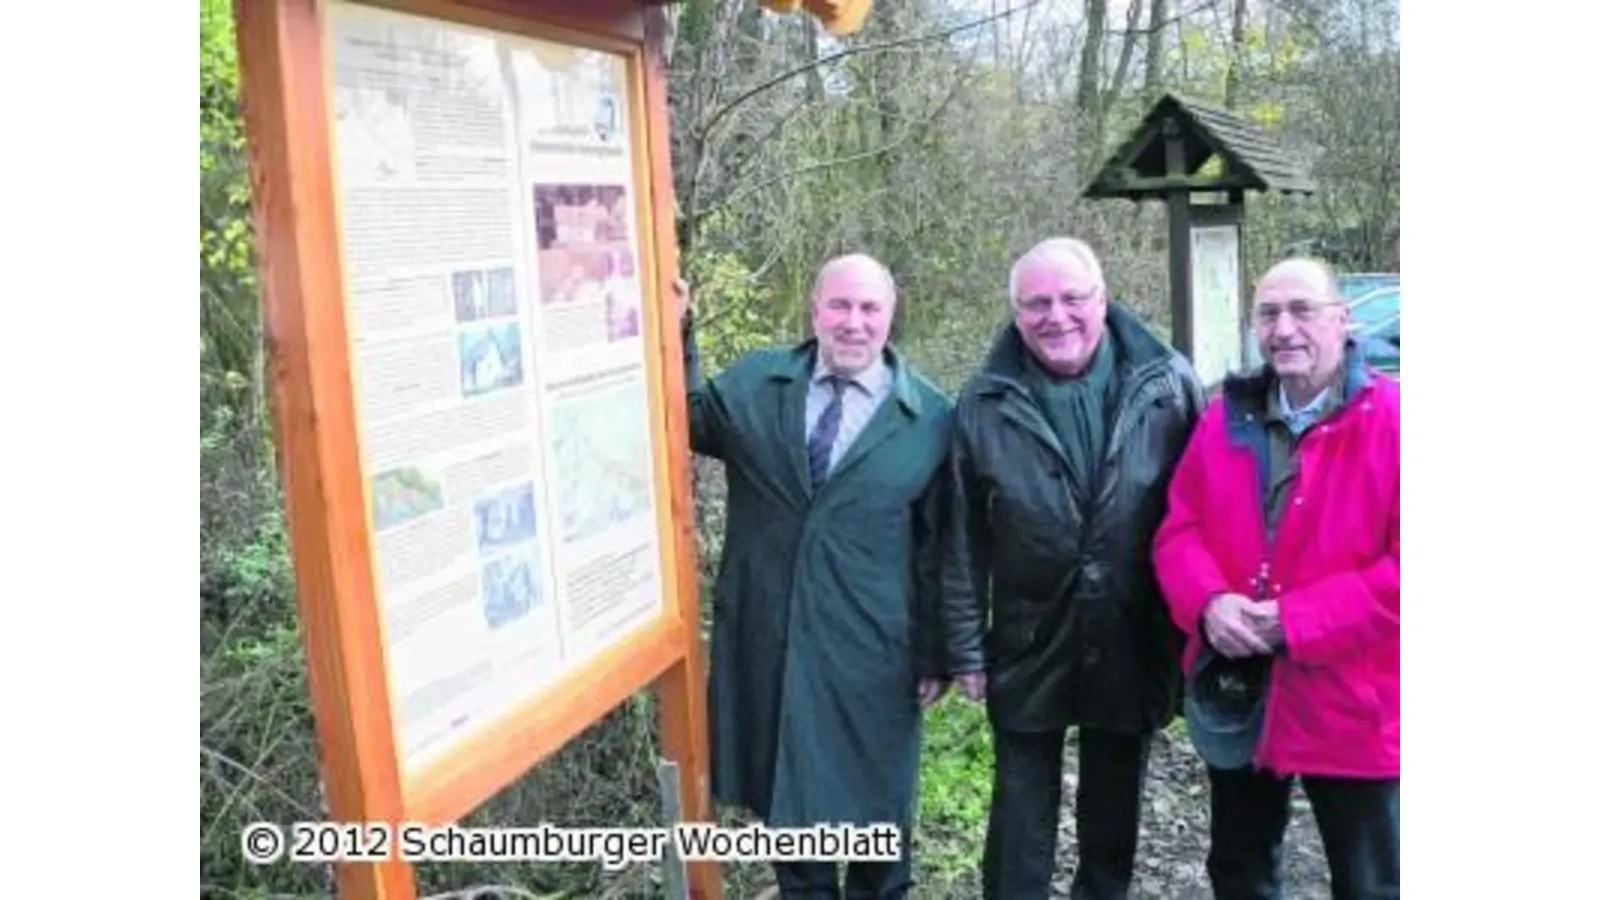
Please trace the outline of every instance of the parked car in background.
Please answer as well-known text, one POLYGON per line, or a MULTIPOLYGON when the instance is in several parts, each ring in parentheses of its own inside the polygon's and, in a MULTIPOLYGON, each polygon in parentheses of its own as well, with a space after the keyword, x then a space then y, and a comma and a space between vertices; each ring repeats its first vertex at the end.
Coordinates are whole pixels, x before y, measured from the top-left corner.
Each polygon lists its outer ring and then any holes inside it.
POLYGON ((1370 365, 1398 379, 1400 367, 1400 291, 1396 275, 1395 284, 1389 287, 1377 287, 1350 299, 1351 331, 1362 342, 1370 365))
POLYGON ((1374 322, 1358 333, 1358 339, 1363 341, 1367 362, 1373 368, 1388 374, 1398 380, 1400 376, 1400 317, 1398 313, 1383 320, 1374 322))
POLYGON ((1351 326, 1355 331, 1361 332, 1386 322, 1400 314, 1400 288, 1396 287, 1374 289, 1350 299, 1351 326))
POLYGON ((1399 273, 1350 273, 1337 276, 1337 281, 1340 292, 1350 302, 1374 290, 1382 288, 1399 288, 1400 278, 1399 273))

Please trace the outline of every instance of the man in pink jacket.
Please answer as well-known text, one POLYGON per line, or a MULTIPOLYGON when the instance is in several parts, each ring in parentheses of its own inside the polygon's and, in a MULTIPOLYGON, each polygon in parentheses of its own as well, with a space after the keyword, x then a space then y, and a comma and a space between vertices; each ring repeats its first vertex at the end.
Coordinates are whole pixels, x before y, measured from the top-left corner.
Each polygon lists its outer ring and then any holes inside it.
POLYGON ((1187 634, 1185 715, 1191 739, 1207 765, 1212 794, 1208 872, 1218 900, 1281 897, 1280 858, 1293 777, 1301 779, 1326 849, 1335 900, 1399 897, 1400 656, 1399 585, 1400 417, 1398 383, 1366 367, 1333 275, 1319 262, 1292 258, 1273 267, 1256 286, 1253 315, 1265 364, 1259 372, 1229 377, 1202 418, 1172 478, 1167 514, 1153 541, 1153 565, 1176 623, 1187 634))

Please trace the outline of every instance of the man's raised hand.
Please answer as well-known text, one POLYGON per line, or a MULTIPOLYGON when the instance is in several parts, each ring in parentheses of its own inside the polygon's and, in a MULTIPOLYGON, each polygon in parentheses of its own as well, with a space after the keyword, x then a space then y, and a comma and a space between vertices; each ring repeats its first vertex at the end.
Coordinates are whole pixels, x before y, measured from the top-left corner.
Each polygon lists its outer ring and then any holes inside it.
POLYGON ((692 300, 688 283, 683 277, 676 277, 673 282, 673 292, 677 307, 680 322, 685 321, 692 309, 692 300))

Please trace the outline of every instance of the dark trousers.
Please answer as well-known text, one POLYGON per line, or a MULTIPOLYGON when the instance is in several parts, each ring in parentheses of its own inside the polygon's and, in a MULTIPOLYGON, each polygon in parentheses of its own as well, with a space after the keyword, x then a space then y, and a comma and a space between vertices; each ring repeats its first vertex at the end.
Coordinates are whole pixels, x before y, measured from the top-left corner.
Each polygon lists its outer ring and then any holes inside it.
POLYGON ((773 867, 783 900, 837 900, 842 897, 848 900, 901 900, 911 887, 908 839, 902 845, 902 858, 894 862, 873 861, 851 862, 845 865, 844 891, 841 895, 839 883, 839 864, 828 862, 796 862, 774 863, 773 867))
MULTIPOLYGON (((1252 769, 1226 771, 1211 769, 1211 849, 1206 864, 1216 900, 1282 900, 1282 845, 1289 818, 1292 781, 1252 769)), ((1399 780, 1365 780, 1309 776, 1300 779, 1312 808, 1328 861, 1334 900, 1384 900, 1399 897, 1399 780)))
MULTIPOLYGON (((1064 731, 1027 733, 995 730, 995 782, 983 862, 983 886, 985 900, 1042 900, 1051 896, 1061 798, 1064 731)), ((1086 728, 1079 730, 1079 777, 1074 801, 1079 861, 1069 896, 1075 900, 1120 900, 1127 896, 1134 866, 1150 735, 1120 735, 1086 728)))

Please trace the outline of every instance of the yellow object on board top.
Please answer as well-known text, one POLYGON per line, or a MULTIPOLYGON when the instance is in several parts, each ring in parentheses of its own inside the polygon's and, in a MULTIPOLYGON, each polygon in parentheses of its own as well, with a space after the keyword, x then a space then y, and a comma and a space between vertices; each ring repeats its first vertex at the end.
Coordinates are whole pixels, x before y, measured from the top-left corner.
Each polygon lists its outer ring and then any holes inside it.
POLYGON ((853 34, 862 26, 872 6, 873 0, 760 0, 763 7, 776 13, 787 14, 803 9, 819 20, 830 35, 837 37, 853 34))

